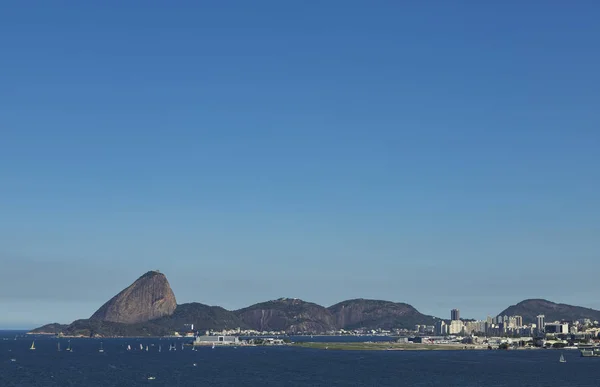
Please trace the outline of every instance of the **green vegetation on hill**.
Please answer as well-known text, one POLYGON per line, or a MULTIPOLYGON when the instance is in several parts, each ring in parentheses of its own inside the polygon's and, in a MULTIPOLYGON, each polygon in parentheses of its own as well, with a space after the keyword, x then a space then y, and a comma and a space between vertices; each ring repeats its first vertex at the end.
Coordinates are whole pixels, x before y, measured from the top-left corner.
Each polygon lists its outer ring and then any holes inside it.
POLYGON ((181 330, 185 324, 194 324, 194 328, 199 331, 210 330, 237 329, 236 328, 248 329, 248 327, 236 314, 221 307, 217 306, 210 306, 199 303, 187 303, 178 305, 174 313, 170 316, 165 317, 152 321, 152 323, 169 329, 173 331, 181 330))
POLYGON ((69 325, 56 323, 51 323, 35 329, 32 330, 28 333, 37 334, 58 334, 65 331, 69 325))

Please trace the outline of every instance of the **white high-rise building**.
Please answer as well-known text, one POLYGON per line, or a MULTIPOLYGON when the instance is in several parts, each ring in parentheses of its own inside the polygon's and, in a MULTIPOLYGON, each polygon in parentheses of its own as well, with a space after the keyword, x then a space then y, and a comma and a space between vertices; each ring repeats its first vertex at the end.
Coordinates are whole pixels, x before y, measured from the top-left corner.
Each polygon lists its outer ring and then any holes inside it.
POLYGON ((462 333, 464 326, 463 322, 460 320, 452 320, 449 326, 449 334, 453 335, 462 333))
POLYGON ((537 318, 537 328, 539 333, 543 333, 544 332, 545 320, 545 316, 543 315, 538 315, 537 318))

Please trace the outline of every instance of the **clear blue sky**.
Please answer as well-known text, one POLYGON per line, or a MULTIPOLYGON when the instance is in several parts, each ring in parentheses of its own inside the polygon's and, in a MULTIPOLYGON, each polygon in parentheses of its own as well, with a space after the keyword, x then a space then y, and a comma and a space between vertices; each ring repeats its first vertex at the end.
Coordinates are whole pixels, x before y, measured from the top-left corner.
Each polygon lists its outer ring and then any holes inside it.
POLYGON ((448 318, 450 308, 458 307, 466 317, 482 318, 526 298, 536 297, 598 308, 600 229, 600 8, 598 1, 499 1, 358 2, 346 1, 257 1, 173 2, 119 1, 12 2, 1 5, 0 21, 0 327, 11 328, 88 317, 100 305, 147 270, 160 269, 168 276, 179 302, 197 301, 232 308, 281 297, 296 297, 326 305, 358 296, 408 302, 423 312, 448 318))

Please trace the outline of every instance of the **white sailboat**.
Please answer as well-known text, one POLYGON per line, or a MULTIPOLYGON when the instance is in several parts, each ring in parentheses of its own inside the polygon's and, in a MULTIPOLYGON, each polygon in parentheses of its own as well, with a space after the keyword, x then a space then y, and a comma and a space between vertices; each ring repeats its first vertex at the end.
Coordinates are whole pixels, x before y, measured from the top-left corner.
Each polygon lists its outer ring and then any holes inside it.
POLYGON ((212 349, 215 349, 215 345, 214 342, 212 345, 212 349))
POLYGON ((104 352, 103 348, 103 344, 101 341, 100 344, 99 352, 102 353, 104 352))
POLYGON ((149 350, 149 348, 147 345, 145 349, 148 353, 149 350))
POLYGON ((60 352, 61 350, 60 346, 60 342, 58 342, 57 345, 57 351, 60 352))
POLYGON ((33 341, 31 346, 30 349, 31 350, 35 350, 35 341, 33 341))
POLYGON ((162 350, 161 344, 160 346, 159 344, 158 352, 161 352, 162 350))
POLYGON ((140 344, 140 350, 143 350, 143 347, 141 343, 140 344))
POLYGON ((129 345, 127 345, 127 351, 131 351, 131 346, 129 345))
POLYGON ((181 346, 181 350, 184 350, 184 345, 182 342, 181 346))
POLYGON ((71 343, 70 339, 68 342, 68 348, 66 349, 68 352, 72 352, 71 343))
POLYGON ((559 362, 564 363, 566 362, 566 360, 563 355, 564 354, 561 354, 559 360, 559 362))

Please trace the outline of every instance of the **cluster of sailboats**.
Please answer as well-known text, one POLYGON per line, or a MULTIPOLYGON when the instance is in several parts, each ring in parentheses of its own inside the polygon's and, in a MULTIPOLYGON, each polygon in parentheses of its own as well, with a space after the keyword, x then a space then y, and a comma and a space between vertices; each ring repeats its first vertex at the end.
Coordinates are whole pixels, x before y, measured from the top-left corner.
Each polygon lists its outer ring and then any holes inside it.
MULTIPOLYGON (((139 346, 139 350, 149 352, 149 346, 147 345, 144 347, 140 342, 139 346)), ((173 343, 169 345, 169 351, 177 351, 177 346, 173 343)), ((67 352, 74 352, 71 345, 71 341, 69 339, 68 343, 68 347, 66 349, 67 352)), ((104 353, 103 342, 100 342, 99 348, 97 352, 104 353)), ((30 350, 36 350, 35 343, 35 339, 31 345, 30 350)), ((57 344, 57 351, 60 353, 61 349, 60 341, 57 344)), ((128 344, 126 348, 127 351, 132 351, 132 347, 128 344)), ((159 343, 158 348, 158 352, 162 352, 162 347, 159 343)), ((197 351, 196 347, 192 345, 192 351, 197 351)), ((184 345, 185 344, 181 343, 181 350, 184 350, 184 345)), ((216 348, 214 342, 212 345, 212 349, 216 348)))
MULTIPOLYGON (((140 342, 139 347, 140 351, 149 351, 149 346, 147 345, 144 347, 140 342)), ((169 346, 169 351, 175 351, 178 349, 174 343, 169 346)), ((73 352, 71 345, 71 341, 69 339, 68 344, 66 351, 73 352)), ((103 344, 101 341, 98 352, 103 353, 104 351, 103 344)), ((34 340, 31 345, 30 350, 34 350, 36 349, 34 340)), ((57 351, 61 351, 60 341, 57 344, 57 351)), ((131 351, 132 349, 131 345, 127 345, 127 351, 131 351)), ((158 347, 158 352, 162 352, 162 347, 160 344, 158 347)), ((182 342, 181 346, 181 350, 184 350, 184 345, 182 342)), ((196 347, 192 347, 192 351, 196 351, 196 347)), ((213 347, 214 349, 214 344, 213 347)))
MULTIPOLYGON (((147 345, 144 347, 140 342, 139 346, 139 350, 142 351, 149 351, 149 346, 147 345)), ((173 343, 169 345, 169 351, 176 351, 177 349, 177 345, 173 343)), ((158 352, 162 352, 162 345, 158 344, 158 352)), ((132 349, 131 345, 127 345, 127 351, 132 351, 132 349)), ((181 346, 181 350, 184 350, 184 345, 182 342, 181 346)), ((193 351, 197 350, 193 346, 192 351, 193 351)))
MULTIPOLYGON (((68 343, 68 347, 66 349, 67 352, 73 352, 73 350, 71 346, 71 342, 69 339, 68 343)), ((31 345, 30 350, 36 350, 35 343, 35 341, 33 341, 31 345)), ((60 352, 61 350, 60 342, 58 342, 57 345, 57 351, 60 352)), ((102 345, 102 343, 101 342, 100 348, 100 352, 103 352, 102 345)))

